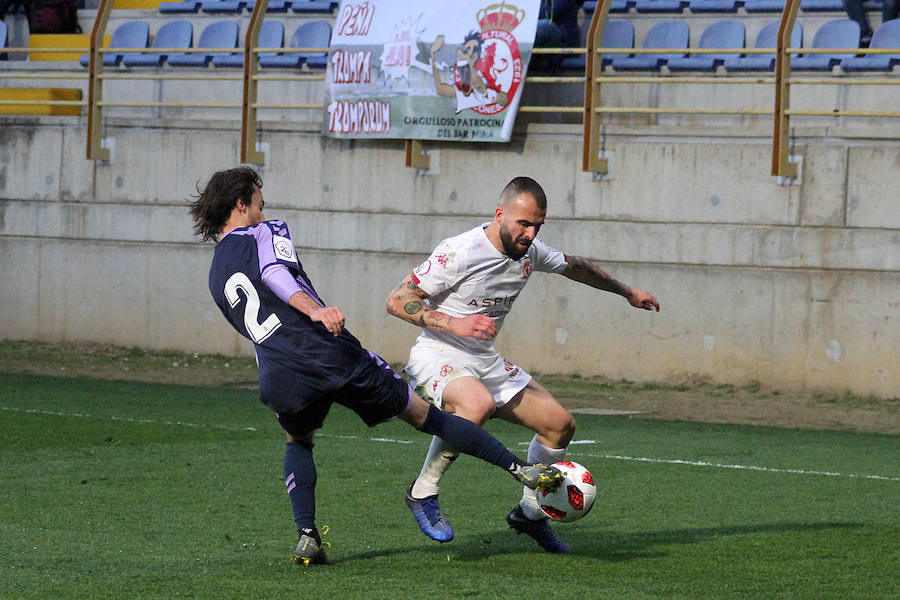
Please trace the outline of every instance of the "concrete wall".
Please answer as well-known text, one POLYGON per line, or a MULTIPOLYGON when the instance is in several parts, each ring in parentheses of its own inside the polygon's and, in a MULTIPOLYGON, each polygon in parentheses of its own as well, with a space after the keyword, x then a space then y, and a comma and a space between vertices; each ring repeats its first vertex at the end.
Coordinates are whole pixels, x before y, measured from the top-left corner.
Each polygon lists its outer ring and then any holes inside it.
MULTIPOLYGON (((755 381, 785 389, 897 396, 900 389, 900 216, 897 177, 900 143, 857 131, 808 129, 795 132, 795 153, 804 156, 802 184, 783 187, 769 173, 771 146, 764 128, 708 130, 701 138, 694 129, 671 125, 607 127, 607 149, 616 155, 612 180, 598 181, 580 170, 580 126, 523 123, 509 145, 435 144, 437 174, 425 175, 405 167, 402 142, 350 142, 321 138, 315 123, 263 123, 262 140, 273 148, 265 178, 266 215, 289 222, 302 260, 323 296, 346 311, 350 330, 391 361, 403 362, 418 330, 384 313, 386 294, 442 239, 489 219, 500 188, 514 175, 528 174, 544 184, 550 204, 543 240, 570 253, 595 258, 622 281, 651 290, 663 304, 659 314, 632 309, 621 299, 552 275, 536 274, 506 323, 497 345, 510 359, 533 371, 608 375, 617 378, 675 381, 698 377, 735 384, 755 381)), ((52 341, 91 341, 191 351, 249 354, 249 344, 231 332, 209 297, 205 278, 213 246, 195 241, 186 207, 189 196, 213 171, 239 163, 239 135, 234 122, 107 118, 104 135, 116 139, 114 161, 94 164, 84 158, 85 124, 80 119, 6 117, 0 130, 0 338, 52 341)))

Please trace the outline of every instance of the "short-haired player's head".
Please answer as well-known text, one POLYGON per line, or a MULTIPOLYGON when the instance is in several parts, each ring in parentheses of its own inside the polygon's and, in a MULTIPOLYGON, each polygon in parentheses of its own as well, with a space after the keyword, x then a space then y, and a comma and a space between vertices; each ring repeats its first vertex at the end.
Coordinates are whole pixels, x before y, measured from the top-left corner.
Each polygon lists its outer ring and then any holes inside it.
POLYGON ((197 185, 198 194, 190 205, 190 212, 194 220, 194 230, 204 241, 216 238, 225 225, 239 200, 246 206, 250 206, 253 193, 264 185, 258 173, 249 167, 243 166, 220 171, 213 174, 203 190, 197 185))
POLYGON ((519 198, 523 194, 527 194, 531 196, 540 210, 546 211, 547 207, 547 201, 545 193, 541 186, 534 179, 524 176, 520 176, 514 178, 505 186, 500 195, 499 206, 508 206, 510 202, 519 198))
POLYGON ((499 202, 495 212, 495 222, 498 227, 498 233, 503 249, 503 253, 514 260, 518 260, 526 254, 544 222, 547 204, 545 192, 536 181, 528 177, 520 176, 509 182, 501 193, 499 202))

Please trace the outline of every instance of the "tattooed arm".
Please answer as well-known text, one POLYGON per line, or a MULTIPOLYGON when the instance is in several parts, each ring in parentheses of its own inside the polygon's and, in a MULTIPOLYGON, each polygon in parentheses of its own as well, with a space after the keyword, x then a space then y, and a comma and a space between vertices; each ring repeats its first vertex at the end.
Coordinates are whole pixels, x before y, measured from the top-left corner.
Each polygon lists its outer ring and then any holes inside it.
POLYGON ((594 263, 582 257, 576 256, 567 256, 568 265, 562 274, 568 278, 595 288, 614 293, 624 297, 633 307, 659 311, 660 307, 658 301, 647 291, 625 285, 615 279, 594 263))
POLYGON ((491 339, 498 333, 493 319, 482 314, 468 315, 464 317, 454 317, 433 309, 425 302, 429 295, 417 285, 409 274, 389 295, 386 305, 387 312, 417 326, 438 331, 445 331, 455 335, 473 337, 486 340, 491 339))

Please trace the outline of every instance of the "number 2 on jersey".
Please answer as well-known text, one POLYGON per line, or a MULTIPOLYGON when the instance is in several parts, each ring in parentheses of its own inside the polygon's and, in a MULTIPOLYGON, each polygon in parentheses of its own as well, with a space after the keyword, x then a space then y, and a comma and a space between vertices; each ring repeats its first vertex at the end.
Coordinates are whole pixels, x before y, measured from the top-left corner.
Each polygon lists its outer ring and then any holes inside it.
POLYGON ((248 276, 241 272, 235 272, 226 282, 224 288, 225 297, 233 309, 241 301, 241 297, 238 293, 239 290, 243 292, 247 303, 244 313, 244 324, 248 334, 255 343, 260 344, 275 332, 283 324, 275 313, 271 314, 263 321, 259 322, 260 299, 257 291, 248 276))

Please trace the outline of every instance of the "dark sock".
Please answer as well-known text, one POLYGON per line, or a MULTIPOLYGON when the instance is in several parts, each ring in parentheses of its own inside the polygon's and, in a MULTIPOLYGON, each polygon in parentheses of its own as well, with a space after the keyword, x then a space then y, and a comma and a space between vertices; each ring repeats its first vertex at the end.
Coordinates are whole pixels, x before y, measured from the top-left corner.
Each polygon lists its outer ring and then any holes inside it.
POLYGON ((525 463, 521 460, 490 434, 475 423, 438 409, 434 405, 430 405, 428 414, 425 421, 419 430, 432 435, 437 435, 460 452, 474 456, 506 470, 514 476, 525 463))
POLYGON ((287 442, 284 460, 284 470, 285 482, 292 507, 295 522, 299 531, 303 534, 307 530, 315 530, 315 487, 317 479, 317 473, 313 459, 312 446, 297 443, 287 442))

